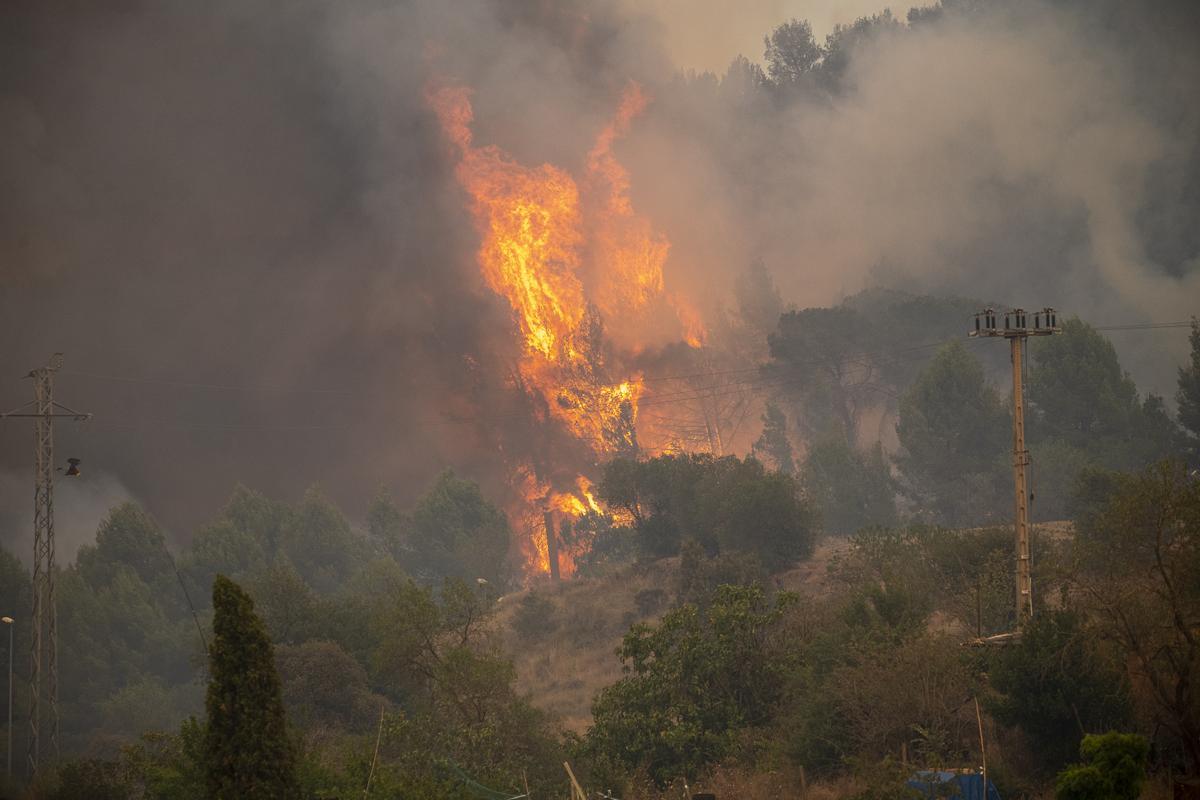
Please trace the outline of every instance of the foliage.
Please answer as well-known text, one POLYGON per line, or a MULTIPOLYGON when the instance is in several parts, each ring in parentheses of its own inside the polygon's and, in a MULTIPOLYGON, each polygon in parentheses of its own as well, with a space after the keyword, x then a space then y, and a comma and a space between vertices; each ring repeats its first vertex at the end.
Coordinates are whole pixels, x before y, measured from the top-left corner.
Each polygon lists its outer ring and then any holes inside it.
POLYGON ((901 400, 897 432, 903 451, 897 458, 902 491, 917 504, 918 513, 942 524, 955 525, 985 524, 1007 514, 1009 497, 1005 491, 1011 432, 1010 418, 995 390, 986 382, 981 364, 957 340, 943 347, 901 400))
POLYGON ((1168 460, 1124 481, 1087 533, 1078 537, 1078 566, 1073 580, 1100 636, 1115 643, 1132 682, 1143 688, 1142 710, 1175 738, 1191 771, 1200 771, 1200 699, 1196 694, 1200 656, 1200 643, 1195 632, 1200 629, 1200 482, 1183 464, 1168 460))
POLYGON ((306 583, 318 592, 330 592, 350 577, 357 563, 362 563, 363 539, 351 531, 349 524, 341 513, 324 495, 317 486, 307 489, 300 505, 288 515, 279 535, 278 553, 286 557, 306 583))
POLYGON ((1064 321, 1062 335, 1036 338, 1031 344, 1027 399, 1030 411, 1027 415, 1028 436, 1036 458, 1038 446, 1045 442, 1057 441, 1085 453, 1092 463, 1112 469, 1137 469, 1173 453, 1178 443, 1178 430, 1167 414, 1161 399, 1152 395, 1140 400, 1133 381, 1122 368, 1112 344, 1088 324, 1074 318, 1064 321))
POLYGON ((762 418, 763 426, 762 433, 752 447, 752 453, 757 457, 765 457, 775 470, 788 475, 794 474, 796 470, 792 447, 787 435, 786 417, 776 405, 769 403, 762 418))
POLYGON ((491 625, 494 600, 481 588, 448 578, 439 593, 409 581, 391 594, 376 621, 378 646, 372 657, 373 671, 411 712, 391 719, 387 727, 388 751, 397 758, 389 772, 394 779, 417 780, 422 788, 412 796, 456 798, 454 782, 434 768, 449 757, 484 785, 511 787, 520 785, 522 769, 527 772, 531 785, 546 794, 558 778, 559 746, 545 716, 515 694, 513 665, 498 652, 491 625))
POLYGON ((615 524, 608 514, 587 513, 573 522, 572 533, 576 540, 587 540, 590 544, 587 550, 575 558, 576 575, 583 577, 602 575, 619 568, 633 559, 637 551, 636 531, 623 525, 615 524))
POLYGON ((768 338, 771 361, 768 366, 769 375, 785 382, 789 395, 793 397, 807 436, 837 432, 852 446, 857 440, 859 419, 863 411, 878 402, 878 395, 873 389, 881 368, 875 361, 862 355, 874 344, 869 322, 853 308, 845 305, 831 308, 810 308, 784 313, 779 320, 778 327, 768 338))
POLYGON ((369 538, 380 549, 398 560, 402 558, 406 520, 394 503, 389 492, 382 487, 368 509, 367 516, 367 526, 369 538))
POLYGON ((436 581, 446 577, 454 577, 469 581, 481 577, 500 587, 506 586, 510 578, 508 551, 510 534, 507 519, 503 513, 484 498, 477 484, 457 477, 452 471, 448 470, 441 474, 413 509, 407 538, 404 565, 412 574, 436 581))
POLYGON ((668 612, 657 626, 634 625, 617 652, 625 666, 626 676, 600 693, 593 707, 594 724, 587 734, 590 751, 604 754, 630 771, 643 767, 660 786, 681 775, 693 778, 704 765, 716 762, 731 751, 739 730, 765 724, 779 695, 779 680, 785 657, 773 647, 771 634, 791 598, 783 596, 770 604, 759 587, 720 586, 703 616, 693 604, 668 612))
POLYGON ((214 634, 210 652, 210 677, 207 694, 204 763, 209 796, 221 800, 292 797, 297 794, 294 750, 287 733, 279 679, 273 660, 273 649, 264 625, 254 611, 253 600, 236 584, 220 574, 213 584, 214 634))
POLYGON ((824 54, 820 66, 822 84, 831 90, 836 90, 844 79, 854 54, 880 36, 897 33, 904 26, 892 16, 890 9, 886 9, 882 12, 868 17, 859 18, 849 25, 837 24, 827 36, 823 50, 824 54))
POLYGON ((184 566, 191 577, 194 586, 208 588, 218 573, 238 577, 252 570, 264 567, 273 558, 280 539, 280 530, 287 514, 286 508, 238 484, 219 518, 196 533, 184 566))
POLYGON ((777 85, 798 84, 809 74, 822 58, 823 51, 814 38, 811 26, 808 21, 793 19, 778 26, 764 41, 768 76, 777 85))
POLYGON ((157 524, 141 507, 131 502, 125 502, 112 509, 97 529, 95 545, 85 544, 81 546, 76 561, 80 574, 91 586, 97 588, 111 584, 118 569, 126 567, 132 570, 142 582, 151 585, 171 575, 173 571, 163 535, 157 524))
POLYGON ((1193 317, 1189 339, 1191 349, 1189 363, 1179 368, 1176 400, 1178 407, 1179 422, 1190 434, 1193 459, 1200 457, 1200 318, 1193 317))
POLYGON ((56 787, 48 793, 49 800, 131 800, 132 795, 117 762, 95 759, 80 759, 64 763, 58 770, 56 787))
POLYGON ((206 798, 206 781, 203 767, 205 735, 203 726, 194 717, 183 721, 178 733, 162 733, 144 734, 138 742, 122 749, 120 760, 123 769, 134 789, 134 795, 159 800, 202 800, 206 798))
POLYGON ((1079 471, 1075 478, 1067 505, 1068 515, 1074 523, 1076 534, 1084 540, 1100 535, 1106 527, 1103 516, 1112 500, 1119 494, 1130 479, 1128 474, 1097 467, 1088 467, 1079 471))
MULTIPOLYGON (((936 607, 966 630, 986 635, 1008 630, 1014 624, 1011 575, 1011 529, 955 530, 915 525, 898 529, 868 528, 851 537, 849 551, 834 562, 833 572, 851 591, 846 613, 857 625, 879 627, 891 635, 917 631, 924 626, 929 615, 936 607)), ((1039 560, 1039 569, 1053 570, 1056 563, 1049 548, 1039 548, 1045 557, 1039 560)))
POLYGON ((1027 735, 1039 766, 1046 772, 1055 772, 1073 758, 1086 731, 1126 725, 1132 721, 1129 689, 1119 664, 1101 642, 1088 635, 1078 612, 1066 609, 1046 609, 1025 625, 1019 642, 996 652, 990 672, 992 686, 1001 693, 988 707, 997 719, 1007 725, 1020 727, 1027 735))
POLYGON ((388 603, 376 620, 376 640, 378 644, 373 657, 373 670, 411 703, 419 702, 443 714, 455 716, 465 722, 482 723, 498 708, 511 700, 512 665, 498 654, 491 640, 492 599, 482 589, 454 579, 447 579, 439 593, 410 581, 388 598, 388 603))
POLYGON ((792 476, 767 471, 755 458, 717 457, 701 454, 664 455, 641 463, 620 459, 608 463, 598 493, 604 501, 631 514, 640 550, 647 558, 677 554, 684 538, 694 538, 709 553, 745 551, 756 555, 767 569, 778 569, 810 554, 815 532, 810 507, 792 476))
POLYGON ((864 763, 860 761, 856 766, 856 773, 864 785, 862 789, 851 796, 848 800, 898 800, 905 798, 912 800, 922 797, 921 793, 906 784, 912 770, 888 756, 877 763, 864 763))
POLYGON ((866 527, 894 525, 897 518, 892 477, 880 445, 865 453, 850 448, 840 436, 822 438, 810 445, 801 474, 801 481, 807 496, 811 498, 821 514, 824 530, 834 534, 849 534, 866 527))
POLYGON ((1083 738, 1079 751, 1084 763, 1070 766, 1061 772, 1057 778, 1055 795, 1058 800, 1137 800, 1146 777, 1145 765, 1149 752, 1149 744, 1145 738, 1136 734, 1124 734, 1112 731, 1102 735, 1089 735, 1083 738))
POLYGON ((316 626, 317 599, 314 593, 288 560, 282 558, 269 568, 252 574, 247 581, 247 590, 254 600, 256 608, 274 642, 281 643, 293 643, 302 641, 312 635, 316 626))
POLYGON ((275 657, 281 685, 281 694, 289 719, 303 727, 364 732, 373 728, 385 699, 371 692, 367 670, 335 642, 311 640, 295 645, 281 645, 276 648, 275 657))

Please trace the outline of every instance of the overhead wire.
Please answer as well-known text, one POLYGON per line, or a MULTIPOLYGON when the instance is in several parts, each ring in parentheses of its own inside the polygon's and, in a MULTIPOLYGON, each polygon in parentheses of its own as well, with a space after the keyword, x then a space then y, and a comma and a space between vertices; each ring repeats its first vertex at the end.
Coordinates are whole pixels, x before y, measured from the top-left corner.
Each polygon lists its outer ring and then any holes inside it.
MULTIPOLYGON (((668 392, 653 392, 638 404, 639 416, 642 410, 666 405, 718 399, 743 392, 758 392, 774 388, 783 388, 802 380, 804 376, 782 373, 773 375, 762 364, 751 367, 665 375, 642 375, 641 382, 678 381, 746 374, 750 377, 719 382, 704 386, 689 386, 668 392)), ((63 370, 62 374, 110 381, 203 390, 330 395, 358 394, 349 390, 273 385, 243 385, 114 375, 87 371, 63 370)), ((136 430, 147 429, 216 430, 236 432, 304 432, 352 430, 356 425, 260 425, 233 423, 184 423, 174 420, 152 420, 133 425, 96 420, 92 424, 99 428, 136 430)), ((907 347, 854 352, 839 359, 840 363, 864 368, 896 366, 913 358, 910 354, 942 346, 959 337, 951 337, 907 347)), ((511 420, 528 418, 528 411, 499 415, 442 416, 418 420, 418 424, 431 426, 500 423, 511 420)), ((1096 331, 1129 331, 1176 329, 1192 326, 1192 321, 1172 321, 1093 326, 1096 331)), ((865 383, 854 388, 897 397, 896 393, 888 387, 865 383)), ((818 366, 831 360, 824 357, 789 362, 785 367, 818 366)))

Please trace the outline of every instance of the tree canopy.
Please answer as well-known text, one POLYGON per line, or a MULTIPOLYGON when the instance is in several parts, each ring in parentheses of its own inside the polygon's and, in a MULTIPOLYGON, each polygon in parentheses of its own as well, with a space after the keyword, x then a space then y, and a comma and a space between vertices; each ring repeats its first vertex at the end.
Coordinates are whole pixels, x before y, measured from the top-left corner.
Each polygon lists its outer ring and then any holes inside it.
POLYGON ((255 613, 253 601, 237 584, 220 574, 213 582, 213 639, 210 650, 210 677, 207 691, 204 760, 209 796, 215 800, 284 800, 298 795, 294 746, 288 737, 279 678, 275 666, 272 644, 262 622, 255 613))

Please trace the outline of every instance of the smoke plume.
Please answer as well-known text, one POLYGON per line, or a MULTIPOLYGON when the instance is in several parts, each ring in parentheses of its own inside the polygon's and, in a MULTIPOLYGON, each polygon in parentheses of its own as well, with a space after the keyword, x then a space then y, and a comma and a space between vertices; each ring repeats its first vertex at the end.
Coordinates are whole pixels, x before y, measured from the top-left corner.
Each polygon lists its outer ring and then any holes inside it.
MULTIPOLYGON (((474 137, 533 167, 547 162, 577 174, 631 79, 644 87, 650 103, 613 150, 629 173, 631 203, 670 241, 665 284, 714 321, 730 305, 734 280, 755 259, 764 260, 789 304, 826 305, 871 284, 1055 306, 1098 323, 1184 319, 1200 300, 1200 118, 1196 11, 1184 3, 954 2, 856 39, 837 83, 788 94, 759 86, 744 61, 718 74, 684 74, 671 59, 698 11, 694 4, 548 3, 489 0, 352 3, 227 1, 126 2, 14 2, 0 11, 0 400, 5 411, 31 399, 31 385, 19 379, 58 350, 67 355, 56 398, 96 419, 58 425, 58 452, 120 482, 112 497, 135 495, 180 538, 216 510, 237 481, 288 500, 318 481, 356 518, 381 484, 405 501, 448 464, 499 492, 515 451, 533 446, 524 400, 512 392, 512 370, 521 355, 509 306, 484 282, 474 258, 480 243, 454 172, 454 158, 424 97, 431 79, 473 88, 474 137)), ((1117 341, 1126 363, 1142 385, 1168 393, 1185 338, 1117 341)), ((29 420, 0 422, 1 469, 19 476, 33 472, 29 420)), ((6 479, 0 499, 4 522, 20 527, 31 492, 6 479)))

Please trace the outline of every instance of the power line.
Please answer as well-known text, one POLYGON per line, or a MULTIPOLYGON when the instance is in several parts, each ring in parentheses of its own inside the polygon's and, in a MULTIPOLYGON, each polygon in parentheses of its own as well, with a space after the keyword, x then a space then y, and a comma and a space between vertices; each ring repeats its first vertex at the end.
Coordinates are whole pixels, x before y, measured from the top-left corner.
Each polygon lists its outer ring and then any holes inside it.
POLYGON ((261 385, 244 385, 222 384, 147 378, 64 370, 60 374, 119 382, 187 388, 230 391, 316 394, 350 395, 356 393, 348 390, 261 385))
MULTIPOLYGON (((62 370, 60 374, 108 381, 206 390, 249 392, 305 394, 351 395, 358 393, 349 390, 278 385, 245 385, 222 383, 187 381, 110 374, 82 371, 62 370)), ((751 373, 761 371, 760 366, 713 370, 679 374, 644 375, 639 379, 643 382, 668 381, 751 373)), ((958 337, 953 337, 904 348, 868 351, 848 354, 841 359, 846 362, 853 362, 882 355, 898 354, 938 347, 958 337)), ((1191 327, 1190 321, 1135 323, 1094 327, 1095 331, 1127 331, 1175 329, 1191 327)), ((813 359, 793 364, 813 365, 823 363, 825 359, 813 359)))
POLYGON ((1102 331, 1120 331, 1151 330, 1184 328, 1190 328, 1193 322, 1187 321, 1181 321, 1179 322, 1140 323, 1106 326, 1095 326, 1093 330, 1102 331))
MULTIPOLYGON (((770 374, 771 367, 757 365, 752 367, 689 373, 641 376, 640 381, 647 382, 744 375, 751 377, 718 382, 705 386, 690 386, 667 392, 652 392, 638 404, 638 411, 667 405, 719 399, 743 392, 759 392, 775 388, 784 388, 802 381, 804 377, 791 374, 770 374)), ((98 427, 136 431, 159 429, 209 431, 291 433, 352 430, 359 426, 352 423, 341 425, 264 425, 233 423, 183 423, 172 420, 149 420, 136 425, 107 422, 98 427)), ((110 381, 206 390, 343 395, 353 394, 346 390, 272 385, 241 385, 159 379, 64 370, 59 373, 110 381)), ((951 337, 908 347, 854 352, 839 359, 841 363, 864 368, 897 366, 912 359, 913 354, 941 346, 957 338, 951 337)), ((429 426, 496 424, 529 417, 527 410, 509 414, 482 416, 449 416, 412 420, 416 425, 429 426)), ((1191 321, 1174 321, 1125 324, 1093 327, 1098 331, 1128 331, 1176 329, 1191 327, 1191 321)), ((890 387, 864 382, 855 389, 898 397, 890 387)), ((830 359, 806 359, 788 362, 781 369, 827 364, 830 359)))

